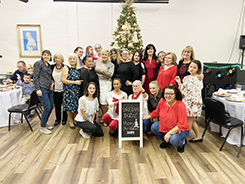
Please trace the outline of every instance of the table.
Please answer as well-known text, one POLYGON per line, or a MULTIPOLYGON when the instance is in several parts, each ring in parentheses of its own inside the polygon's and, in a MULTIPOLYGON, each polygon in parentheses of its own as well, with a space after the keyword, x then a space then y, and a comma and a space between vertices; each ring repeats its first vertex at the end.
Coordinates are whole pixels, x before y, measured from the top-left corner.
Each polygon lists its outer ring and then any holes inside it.
MULTIPOLYGON (((15 89, 8 91, 4 92, 0 92, 0 127, 3 127, 8 126, 9 116, 8 110, 6 110, 12 106, 17 105, 20 103, 22 96, 22 88, 17 88, 19 89, 15 89)), ((15 123, 19 123, 20 118, 21 118, 20 114, 14 113, 11 116, 11 125, 13 125, 15 123)))
MULTIPOLYGON (((225 106, 225 110, 230 113, 230 115, 237 118, 241 120, 245 123, 245 103, 243 102, 236 102, 228 101, 223 97, 219 97, 215 95, 213 95, 213 98, 218 100, 222 102, 225 106)), ((240 128, 236 128, 231 131, 229 136, 228 137, 226 142, 227 142, 230 144, 239 146, 240 142, 241 132, 240 128)), ((218 132, 219 132, 219 127, 217 124, 211 123, 210 122, 211 131, 218 132)), ((223 136, 224 138, 228 131, 228 129, 224 128, 222 128, 222 129, 223 136)), ((242 95, 245 91, 241 91, 239 95, 242 95)), ((243 145, 245 145, 245 140, 244 138, 243 145)), ((227 93, 227 90, 226 91, 227 93)))

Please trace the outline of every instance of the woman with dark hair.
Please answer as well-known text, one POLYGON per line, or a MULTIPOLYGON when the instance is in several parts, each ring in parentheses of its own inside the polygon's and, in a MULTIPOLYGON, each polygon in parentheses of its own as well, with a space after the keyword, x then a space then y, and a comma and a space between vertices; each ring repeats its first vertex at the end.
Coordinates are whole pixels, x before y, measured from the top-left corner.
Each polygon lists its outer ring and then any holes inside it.
POLYGON ((155 74, 158 63, 156 62, 157 58, 156 53, 156 49, 154 45, 152 44, 148 44, 145 49, 144 56, 144 63, 146 70, 146 77, 144 85, 144 89, 145 89, 147 94, 150 95, 149 84, 152 81, 156 79, 155 76, 155 74))
POLYGON ((136 80, 140 80, 142 84, 143 85, 145 81, 146 76, 145 71, 145 67, 143 63, 142 62, 142 52, 138 50, 137 50, 133 53, 132 60, 132 61, 136 67, 140 75, 140 77, 136 80))
POLYGON ((84 64, 82 61, 82 58, 84 51, 82 47, 79 46, 75 48, 74 53, 76 53, 79 60, 79 63, 82 68, 84 64))
POLYGON ((81 96, 85 95, 84 94, 84 91, 89 82, 94 82, 97 86, 99 89, 99 81, 98 76, 95 71, 93 65, 94 67, 94 61, 92 57, 88 55, 83 58, 84 66, 85 67, 81 68, 81 74, 80 72, 81 78, 82 82, 83 81, 81 85, 80 92, 81 96))
POLYGON ((171 144, 178 147, 177 151, 181 153, 184 152, 185 140, 185 139, 189 134, 190 127, 187 120, 187 113, 185 105, 181 100, 182 100, 182 95, 178 88, 177 87, 172 85, 169 85, 164 88, 163 93, 164 94, 163 99, 161 99, 157 107, 157 109, 152 112, 147 116, 143 116, 143 120, 147 120, 146 119, 159 117, 160 121, 153 124, 151 127, 152 132, 160 138, 162 142, 159 146, 161 149, 165 148, 170 144, 171 144))
POLYGON ((162 65, 163 66, 164 65, 164 61, 165 53, 164 51, 160 51, 157 56, 157 62, 158 64, 155 75, 156 79, 157 79, 159 72, 159 71, 162 65))
POLYGON ((90 82, 86 87, 84 93, 84 94, 79 100, 78 113, 75 119, 77 121, 77 125, 80 129, 79 133, 85 138, 90 138, 90 136, 86 133, 91 133, 95 136, 103 136, 103 132, 100 126, 96 121, 95 123, 95 117, 96 113, 99 109, 98 94, 98 90, 97 86, 94 82, 90 82))
POLYGON ((112 77, 111 78, 113 82, 114 77, 115 79, 117 69, 118 69, 120 62, 120 58, 118 54, 118 52, 116 48, 112 48, 110 51, 110 57, 111 55, 110 59, 111 61, 114 65, 114 72, 112 77))
POLYGON ((47 125, 47 122, 53 108, 54 101, 53 86, 54 84, 52 80, 52 70, 50 64, 47 62, 51 61, 52 57, 51 56, 51 52, 48 50, 43 50, 41 60, 35 62, 34 67, 33 79, 36 92, 41 103, 44 108, 41 117, 41 125, 40 129, 41 133, 46 134, 52 134, 51 130, 53 129, 53 126, 47 125))
POLYGON ((112 92, 107 93, 107 100, 109 109, 108 110, 103 116, 102 119, 104 123, 108 125, 111 132, 112 134, 117 129, 119 121, 119 100, 127 99, 127 94, 120 89, 121 85, 121 81, 119 78, 115 78, 113 81, 113 86, 114 90, 110 91, 112 92))
POLYGON ((128 50, 124 49, 122 53, 121 52, 122 57, 122 61, 119 65, 118 70, 117 68, 116 74, 118 74, 122 82, 122 88, 121 86, 122 91, 126 92, 128 96, 133 93, 132 88, 132 82, 137 79, 139 78, 139 73, 137 69, 136 71, 135 65, 128 59, 129 55, 130 54, 128 50))

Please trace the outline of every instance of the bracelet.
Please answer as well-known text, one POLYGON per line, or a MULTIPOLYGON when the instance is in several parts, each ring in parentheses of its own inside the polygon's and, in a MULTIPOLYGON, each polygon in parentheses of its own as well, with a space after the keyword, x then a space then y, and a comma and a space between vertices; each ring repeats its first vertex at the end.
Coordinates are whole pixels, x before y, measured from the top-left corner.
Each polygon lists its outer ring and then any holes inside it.
POLYGON ((144 94, 147 92, 145 91, 143 92, 141 93, 144 94))
POLYGON ((172 135, 171 132, 167 132, 171 135, 172 135))

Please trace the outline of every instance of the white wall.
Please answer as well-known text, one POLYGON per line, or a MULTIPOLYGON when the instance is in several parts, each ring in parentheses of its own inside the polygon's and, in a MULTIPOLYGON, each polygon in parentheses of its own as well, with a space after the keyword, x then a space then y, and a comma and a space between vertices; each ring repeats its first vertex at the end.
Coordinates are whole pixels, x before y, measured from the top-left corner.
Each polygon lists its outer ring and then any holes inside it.
MULTIPOLYGON (((230 62, 234 63, 238 62, 240 52, 239 47, 239 38, 241 34, 245 34, 243 28, 238 26, 243 0, 170 0, 170 4, 134 4, 137 14, 137 19, 140 26, 144 45, 151 43, 155 44, 157 50, 172 51, 180 57, 181 51, 183 47, 189 44, 193 46, 195 51, 196 57, 202 61, 210 61, 227 62, 231 53, 234 41, 236 40, 233 53, 230 62), (236 38, 236 32, 238 28, 238 35, 236 38)), ((76 3, 54 2, 51 0, 29 0, 29 3, 23 3, 17 0, 1 0, 0 7, 0 21, 1 25, 0 32, 0 54, 4 56, 0 60, 1 64, 0 73, 4 73, 16 70, 16 62, 21 59, 32 65, 39 58, 20 58, 19 55, 16 26, 18 24, 40 24, 41 28, 43 49, 50 49, 52 53, 61 52, 66 58, 69 53, 73 51, 76 46, 79 45, 85 48, 88 44, 94 46, 95 43, 101 43, 104 48, 110 48, 110 43, 112 40, 112 35, 117 25, 117 20, 121 11, 121 4, 93 3, 76 3)))

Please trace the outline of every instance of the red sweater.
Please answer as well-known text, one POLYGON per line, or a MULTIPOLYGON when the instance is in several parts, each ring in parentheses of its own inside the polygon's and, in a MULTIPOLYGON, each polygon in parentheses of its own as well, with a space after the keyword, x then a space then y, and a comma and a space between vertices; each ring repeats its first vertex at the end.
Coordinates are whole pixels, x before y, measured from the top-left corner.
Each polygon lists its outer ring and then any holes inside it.
POLYGON ((157 79, 157 80, 159 84, 159 90, 161 91, 168 85, 173 84, 171 85, 176 85, 175 76, 176 78, 177 72, 177 66, 175 66, 175 65, 169 68, 165 71, 164 69, 164 65, 160 67, 159 73, 157 79))
POLYGON ((176 125, 179 129, 179 134, 181 131, 185 131, 190 130, 190 128, 187 119, 187 112, 186 107, 183 102, 178 100, 173 106, 168 106, 165 99, 161 99, 158 104, 157 109, 150 113, 150 116, 153 118, 159 117, 159 131, 162 132, 166 133, 167 132, 174 128, 176 125))

